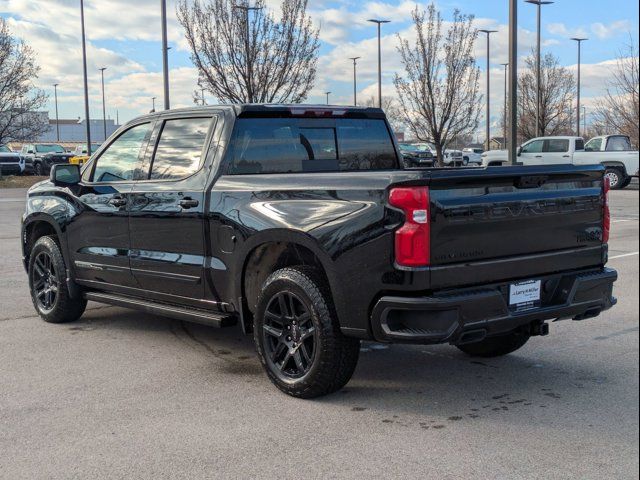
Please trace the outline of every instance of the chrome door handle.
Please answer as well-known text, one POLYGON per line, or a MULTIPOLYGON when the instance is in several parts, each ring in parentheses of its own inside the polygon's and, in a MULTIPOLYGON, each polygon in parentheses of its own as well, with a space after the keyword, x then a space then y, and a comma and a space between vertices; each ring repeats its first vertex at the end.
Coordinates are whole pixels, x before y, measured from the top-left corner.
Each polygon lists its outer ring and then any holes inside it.
POLYGON ((189 197, 185 197, 185 198, 179 201, 179 204, 182 208, 187 209, 196 207, 199 205, 199 201, 191 198, 189 197))

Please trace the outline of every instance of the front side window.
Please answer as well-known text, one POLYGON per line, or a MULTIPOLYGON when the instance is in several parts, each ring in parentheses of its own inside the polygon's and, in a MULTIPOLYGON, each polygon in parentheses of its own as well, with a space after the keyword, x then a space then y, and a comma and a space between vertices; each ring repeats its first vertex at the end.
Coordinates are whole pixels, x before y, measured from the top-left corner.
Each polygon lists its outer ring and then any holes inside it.
POLYGON ((146 147, 149 138, 151 127, 151 123, 145 123, 133 127, 125 131, 110 144, 102 153, 96 161, 91 181, 98 182, 125 181, 133 180, 135 175, 136 170, 139 166, 140 155, 146 147))
POLYGON ((606 151, 630 151, 631 147, 630 142, 628 138, 623 136, 613 136, 608 139, 606 147, 606 151))
POLYGON ((391 137, 383 120, 356 119, 316 119, 262 118, 239 118, 236 123, 231 145, 228 152, 228 173, 235 174, 316 172, 371 170, 395 168, 396 164, 395 151, 391 137))
POLYGON ((541 153, 543 149, 544 140, 535 140, 523 146, 522 151, 522 153, 541 153))
POLYGON ((198 170, 201 164, 205 143, 212 119, 208 118, 191 118, 167 120, 163 126, 152 162, 150 179, 167 180, 183 178, 192 174, 198 170))
POLYGON ((569 148, 569 139, 550 139, 546 141, 546 145, 545 152, 552 153, 563 153, 568 152, 569 148))
POLYGON ((592 138, 585 146, 585 150, 590 151, 600 151, 602 143, 602 138, 592 138))

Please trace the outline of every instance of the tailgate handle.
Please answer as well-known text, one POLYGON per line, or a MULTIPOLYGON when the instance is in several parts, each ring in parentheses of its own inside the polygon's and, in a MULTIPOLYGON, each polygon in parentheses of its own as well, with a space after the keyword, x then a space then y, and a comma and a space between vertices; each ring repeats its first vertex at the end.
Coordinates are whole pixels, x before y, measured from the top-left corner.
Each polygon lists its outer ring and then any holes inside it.
POLYGON ((546 183, 549 177, 547 176, 525 176, 518 178, 514 185, 518 188, 536 188, 541 186, 546 183))

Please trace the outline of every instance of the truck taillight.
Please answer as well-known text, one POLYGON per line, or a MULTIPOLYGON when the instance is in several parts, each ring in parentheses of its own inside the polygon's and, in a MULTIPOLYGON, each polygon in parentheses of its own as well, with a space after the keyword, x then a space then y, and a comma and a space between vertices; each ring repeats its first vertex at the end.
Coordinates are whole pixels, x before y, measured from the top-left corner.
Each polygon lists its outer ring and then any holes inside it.
POLYGON ((610 235, 610 227, 611 223, 610 214, 609 202, 610 180, 606 176, 603 180, 603 224, 602 231, 603 229, 602 239, 603 243, 608 243, 610 235))
POLYGON ((428 187, 400 187, 391 189, 388 202, 393 206, 402 209, 405 214, 405 222, 395 233, 395 260, 398 265, 408 267, 422 267, 430 265, 430 235, 429 192, 428 187))

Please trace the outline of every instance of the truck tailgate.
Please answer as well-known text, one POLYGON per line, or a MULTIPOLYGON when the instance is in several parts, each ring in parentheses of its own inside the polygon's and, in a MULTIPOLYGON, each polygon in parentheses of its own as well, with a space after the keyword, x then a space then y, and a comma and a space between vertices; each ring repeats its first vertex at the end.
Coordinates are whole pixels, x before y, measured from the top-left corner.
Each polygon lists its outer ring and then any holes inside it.
POLYGON ((602 242, 603 203, 604 199, 602 185, 603 168, 599 166, 560 166, 500 167, 432 171, 429 186, 431 216, 431 287, 442 287, 461 283, 470 284, 528 276, 602 264, 604 253, 602 242))

